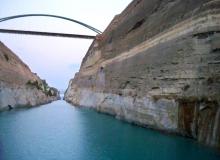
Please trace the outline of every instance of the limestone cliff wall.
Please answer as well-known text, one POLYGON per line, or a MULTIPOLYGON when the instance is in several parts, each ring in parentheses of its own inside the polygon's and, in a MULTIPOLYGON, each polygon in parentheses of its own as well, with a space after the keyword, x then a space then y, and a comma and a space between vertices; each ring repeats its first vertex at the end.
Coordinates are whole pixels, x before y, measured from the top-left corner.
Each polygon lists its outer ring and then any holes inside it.
POLYGON ((49 87, 46 82, 46 81, 40 79, 36 74, 32 73, 28 66, 22 62, 18 56, 17 56, 2 43, 0 41, 0 110, 17 107, 20 106, 29 106, 29 107, 38 105, 51 102, 51 101, 59 99, 59 95, 58 91, 54 88, 49 87))
POLYGON ((220 147, 220 52, 220 0, 156 0, 152 1, 140 0, 134 0, 121 14, 116 16, 102 35, 100 39, 93 42, 82 62, 80 70, 70 82, 67 90, 65 94, 65 100, 75 105, 95 108, 98 111, 114 115, 118 118, 144 126, 170 132, 174 132, 186 136, 191 137, 205 144, 220 147))

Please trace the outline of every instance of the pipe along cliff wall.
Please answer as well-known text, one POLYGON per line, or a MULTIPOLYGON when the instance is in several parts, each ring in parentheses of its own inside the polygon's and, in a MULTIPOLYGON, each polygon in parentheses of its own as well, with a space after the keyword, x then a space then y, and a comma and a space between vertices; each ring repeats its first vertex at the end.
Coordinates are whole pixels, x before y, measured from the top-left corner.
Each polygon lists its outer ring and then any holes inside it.
POLYGON ((142 0, 134 0, 123 12, 115 17, 99 39, 95 40, 92 44, 82 62, 80 70, 69 83, 69 86, 65 94, 65 100, 75 105, 89 107, 93 108, 101 112, 110 114, 120 119, 143 126, 165 131, 179 134, 196 139, 200 142, 211 146, 220 147, 220 48, 220 0, 156 0, 152 1, 142 0))
POLYGON ((28 107, 35 106, 51 102, 60 98, 58 90, 54 88, 49 87, 45 80, 41 80, 35 73, 32 73, 28 66, 16 55, 10 50, 2 43, 0 41, 0 110, 11 109, 17 107, 23 107, 27 106, 28 107))

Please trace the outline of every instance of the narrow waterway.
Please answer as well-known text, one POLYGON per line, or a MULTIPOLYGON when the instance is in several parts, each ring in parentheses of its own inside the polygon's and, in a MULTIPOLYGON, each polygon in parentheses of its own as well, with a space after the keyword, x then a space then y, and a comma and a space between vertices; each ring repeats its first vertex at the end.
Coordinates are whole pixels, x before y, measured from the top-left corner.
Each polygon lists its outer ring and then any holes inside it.
POLYGON ((111 116, 100 114, 92 110, 80 108, 76 108, 68 104, 64 101, 58 101, 50 104, 35 108, 29 109, 19 109, 0 113, 0 160, 140 160, 169 160, 173 159, 180 160, 188 160, 192 159, 207 160, 220 160, 220 154, 216 151, 198 144, 192 140, 176 136, 162 134, 158 132, 128 124, 115 119, 111 116))

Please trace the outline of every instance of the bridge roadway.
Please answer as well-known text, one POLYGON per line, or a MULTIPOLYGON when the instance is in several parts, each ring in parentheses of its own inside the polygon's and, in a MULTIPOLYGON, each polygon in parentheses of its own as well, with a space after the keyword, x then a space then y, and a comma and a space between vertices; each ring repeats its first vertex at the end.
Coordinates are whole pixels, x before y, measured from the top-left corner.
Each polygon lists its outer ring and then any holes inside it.
MULTIPOLYGON (((61 37, 74 38, 92 39, 93 39, 97 36, 85 35, 76 34, 58 33, 47 32, 33 31, 17 30, 7 29, 0 29, 0 33, 20 34, 31 35, 49 36, 61 37)), ((70 21, 76 23, 85 27, 97 33, 98 35, 103 33, 101 31, 89 25, 71 18, 56 15, 46 14, 25 14, 21 15, 17 15, 8 17, 0 18, 0 22, 2 22, 14 19, 28 17, 49 17, 61 19, 68 21, 70 21)))
POLYGON ((74 38, 89 39, 93 39, 97 36, 86 35, 76 34, 58 33, 46 32, 32 31, 18 30, 4 29, 0 29, 0 33, 4 33, 17 34, 32 35, 47 36, 59 37, 74 38))

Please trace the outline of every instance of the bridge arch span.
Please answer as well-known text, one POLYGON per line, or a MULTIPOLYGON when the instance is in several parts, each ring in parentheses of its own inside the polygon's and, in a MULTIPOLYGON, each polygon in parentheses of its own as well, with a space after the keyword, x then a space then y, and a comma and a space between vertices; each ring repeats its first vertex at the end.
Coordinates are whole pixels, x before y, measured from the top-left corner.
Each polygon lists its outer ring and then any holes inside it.
POLYGON ((74 19, 69 18, 61 16, 49 14, 23 14, 21 15, 10 16, 8 17, 0 18, 0 22, 8 21, 8 20, 20 18, 27 17, 51 17, 65 20, 73 22, 81 25, 97 33, 97 34, 101 34, 103 33, 99 30, 89 25, 74 19))

